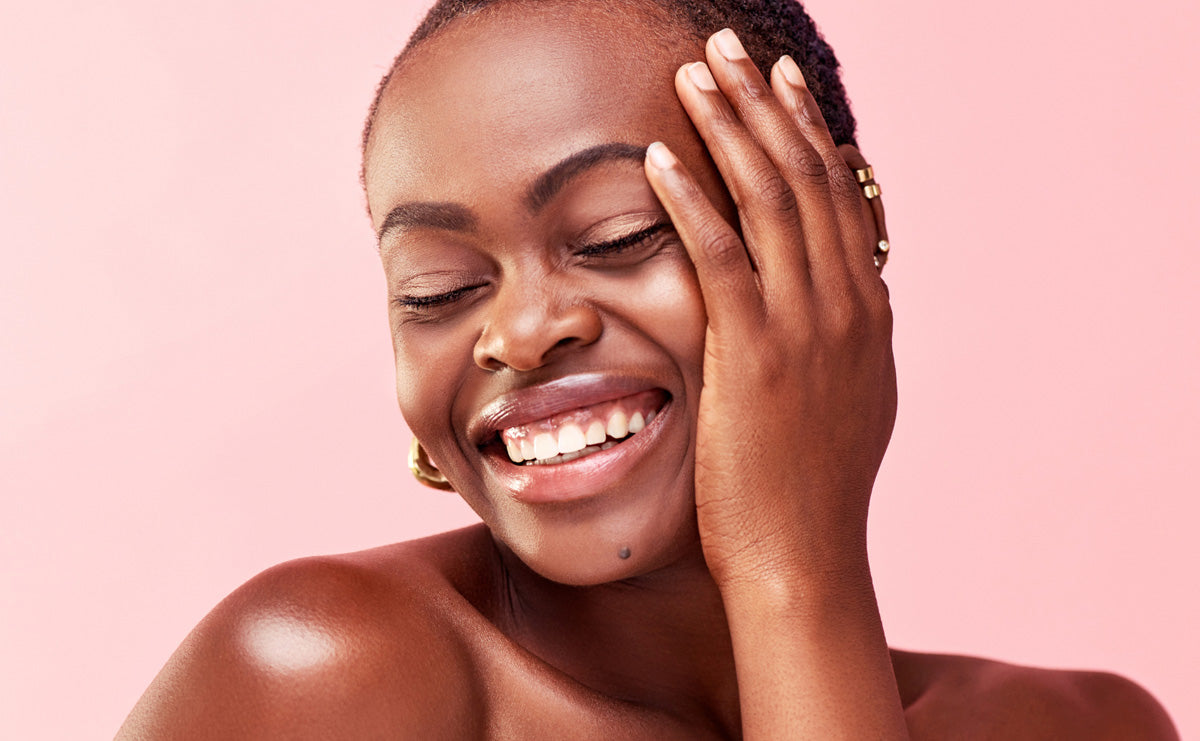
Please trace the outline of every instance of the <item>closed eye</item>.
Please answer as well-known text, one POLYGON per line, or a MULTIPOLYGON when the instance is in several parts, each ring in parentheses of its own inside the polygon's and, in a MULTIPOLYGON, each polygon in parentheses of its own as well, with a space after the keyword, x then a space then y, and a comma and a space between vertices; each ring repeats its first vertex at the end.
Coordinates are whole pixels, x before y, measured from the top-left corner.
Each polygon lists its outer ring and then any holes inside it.
MULTIPOLYGON (((664 231, 672 227, 671 222, 665 221, 609 241, 585 245, 578 248, 574 254, 583 257, 597 257, 616 256, 643 245, 664 231)), ((484 285, 481 284, 465 286, 441 293, 425 295, 401 295, 394 298, 392 304, 416 312, 428 310, 458 301, 484 285)))
POLYGON ((668 222, 663 222, 610 241, 581 246, 576 252, 577 255, 585 257, 618 254, 640 245, 672 225, 668 222))
POLYGON ((405 295, 396 297, 393 301, 396 305, 416 309, 428 308, 450 303, 459 299, 481 286, 476 285, 462 287, 454 290, 432 295, 405 295))

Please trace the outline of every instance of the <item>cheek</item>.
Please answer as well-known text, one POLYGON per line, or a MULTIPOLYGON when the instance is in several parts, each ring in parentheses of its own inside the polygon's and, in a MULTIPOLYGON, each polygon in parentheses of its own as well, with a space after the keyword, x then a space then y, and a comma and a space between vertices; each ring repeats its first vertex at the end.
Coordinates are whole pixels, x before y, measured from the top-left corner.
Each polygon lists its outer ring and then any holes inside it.
POLYGON ((679 245, 677 253, 663 258, 666 265, 650 275, 640 298, 639 314, 654 320, 644 323, 654 340, 670 352, 688 381, 698 378, 702 364, 707 320, 701 292, 695 271, 683 247, 679 245))
POLYGON ((465 329, 433 325, 410 325, 391 328, 396 372, 396 386, 397 400, 405 421, 422 442, 435 447, 440 443, 434 439, 436 430, 444 430, 450 415, 450 400, 454 398, 455 374, 448 370, 462 366, 464 354, 467 361, 471 361, 471 348, 469 334, 465 329), (433 368, 443 369, 448 372, 429 372, 433 368))

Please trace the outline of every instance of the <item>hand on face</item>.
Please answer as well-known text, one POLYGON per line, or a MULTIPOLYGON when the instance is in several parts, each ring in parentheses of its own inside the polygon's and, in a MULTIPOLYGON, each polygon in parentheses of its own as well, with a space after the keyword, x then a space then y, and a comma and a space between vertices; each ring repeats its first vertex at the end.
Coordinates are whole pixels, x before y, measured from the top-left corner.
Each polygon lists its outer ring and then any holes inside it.
MULTIPOLYGON (((769 86, 728 29, 708 40, 706 61, 683 66, 675 77, 678 96, 708 148, 738 208, 741 236, 724 220, 682 163, 661 144, 652 145, 645 165, 649 181, 671 217, 697 269, 708 317, 696 447, 696 508, 705 559, 719 584, 839 574, 865 566, 866 517, 870 493, 894 424, 897 387, 891 343, 892 318, 887 291, 874 266, 875 227, 853 173, 834 143, 796 64, 787 56, 774 65, 769 86)), ((861 160, 855 149, 846 147, 847 156, 861 160)))
MULTIPOLYGON (((709 54, 721 91, 696 88, 683 70, 675 81, 683 109, 662 94, 679 57, 618 54, 579 31, 578 20, 550 11, 454 28, 427 42, 392 81, 377 115, 366 180, 393 303, 392 324, 401 408, 432 456, 499 537, 544 575, 572 583, 599 583, 662 567, 695 548, 697 502, 706 557, 716 573, 736 568, 759 574, 773 561, 838 557, 864 528, 867 496, 890 432, 895 407, 885 289, 873 269, 869 210, 807 92, 774 73, 776 95, 746 58, 726 65, 711 47, 709 54), (464 431, 481 408, 506 394, 580 373, 636 378, 671 395, 671 414, 657 417, 655 444, 614 447, 637 468, 600 487, 571 472, 582 464, 516 468, 502 451, 485 453, 464 431), (531 211, 527 195, 538 180, 591 145, 610 143, 636 146, 661 137, 684 164, 664 171, 609 160, 577 175, 548 202, 531 211), (569 507, 524 503, 502 472, 547 482, 556 475, 587 495, 569 507), (678 231, 611 258, 579 253, 578 246, 625 236, 669 216, 678 231), (442 218, 387 232, 389 215, 413 205, 470 215, 451 224, 442 218), (395 303, 407 294, 420 294, 418 317, 395 303), (744 243, 728 224, 739 208, 744 243), (464 93, 488 90, 464 108, 464 93), (556 69, 554 84, 544 84, 546 68, 556 69)), ((618 44, 635 37, 644 21, 581 4, 618 44)))

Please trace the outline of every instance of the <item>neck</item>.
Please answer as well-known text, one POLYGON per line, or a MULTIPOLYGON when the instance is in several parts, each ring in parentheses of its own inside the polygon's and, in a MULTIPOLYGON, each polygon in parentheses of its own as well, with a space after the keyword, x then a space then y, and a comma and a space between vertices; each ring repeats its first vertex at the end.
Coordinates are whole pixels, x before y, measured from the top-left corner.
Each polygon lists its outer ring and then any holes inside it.
POLYGON ((720 594, 697 547, 683 559, 655 572, 627 580, 590 587, 575 587, 552 582, 536 574, 502 545, 498 546, 507 584, 505 631, 519 644, 553 666, 603 695, 691 717, 710 717, 722 728, 738 728, 738 702, 731 641, 720 594))

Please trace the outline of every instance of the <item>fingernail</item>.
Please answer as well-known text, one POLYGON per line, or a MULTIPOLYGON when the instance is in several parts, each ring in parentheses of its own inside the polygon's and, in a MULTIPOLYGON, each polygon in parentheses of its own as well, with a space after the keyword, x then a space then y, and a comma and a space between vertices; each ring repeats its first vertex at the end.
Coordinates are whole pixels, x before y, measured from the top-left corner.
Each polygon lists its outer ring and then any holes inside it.
POLYGON ((653 142, 647 149, 647 156, 650 162, 656 169, 663 170, 667 170, 673 167, 677 162, 676 158, 662 142, 653 142))
POLYGON ((782 74, 789 83, 797 87, 804 88, 806 85, 802 72, 794 60, 788 55, 783 55, 779 61, 779 67, 782 74))
POLYGON ((748 57, 736 34, 731 29, 727 28, 718 32, 713 38, 714 42, 719 53, 726 59, 731 61, 737 59, 742 59, 748 57))
POLYGON ((692 83, 702 90, 709 91, 715 91, 718 89, 714 79, 707 65, 702 62, 695 62, 687 67, 687 74, 692 83))

